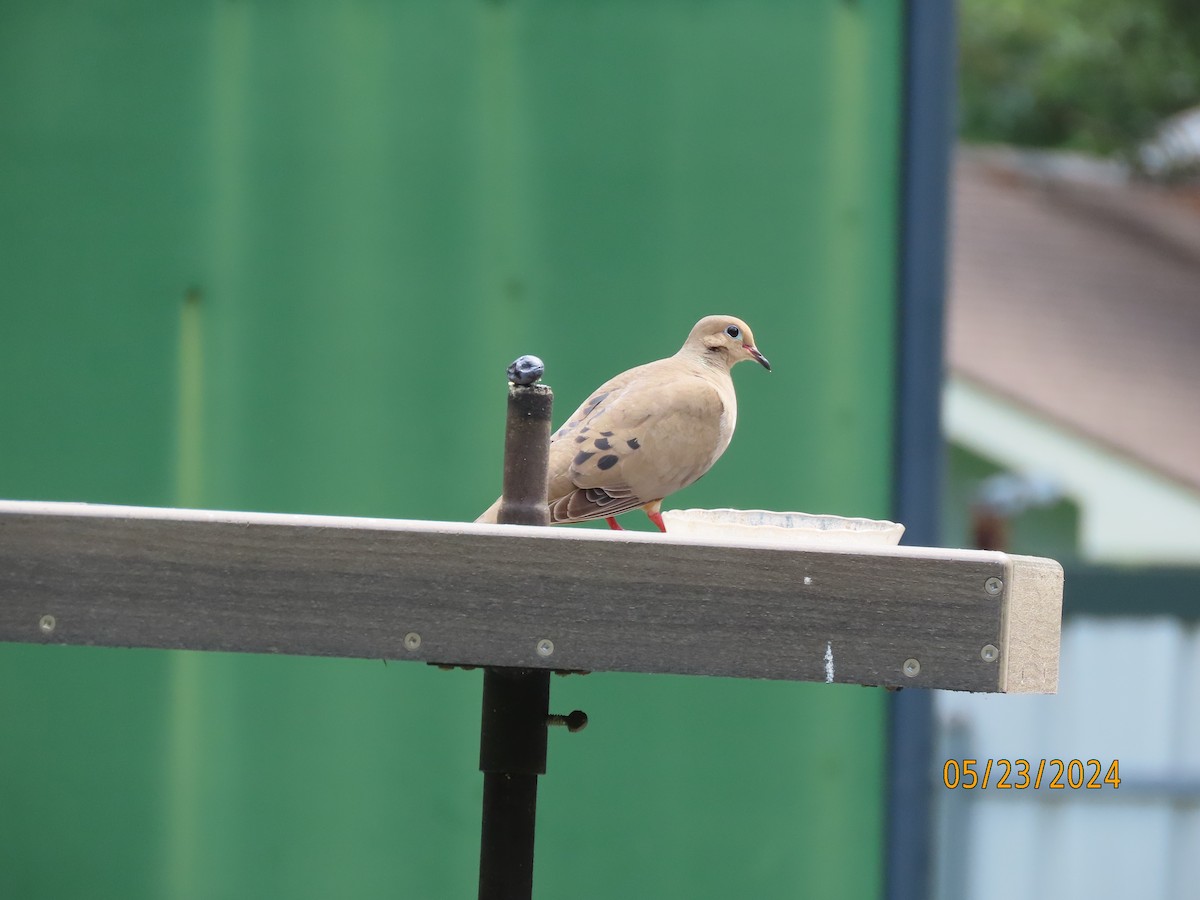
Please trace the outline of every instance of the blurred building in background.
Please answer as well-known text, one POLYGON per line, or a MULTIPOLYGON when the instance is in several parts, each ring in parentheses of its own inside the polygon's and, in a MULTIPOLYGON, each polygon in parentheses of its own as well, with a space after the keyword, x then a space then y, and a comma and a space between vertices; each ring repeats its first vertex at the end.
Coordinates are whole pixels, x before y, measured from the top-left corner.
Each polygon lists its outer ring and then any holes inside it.
POLYGON ((1183 190, 1128 182, 1121 167, 1068 155, 996 149, 963 149, 956 169, 947 328, 948 377, 944 419, 952 444, 1011 471, 1041 473, 1058 482, 1077 514, 1062 521, 1078 532, 1055 542, 1058 553, 1097 562, 1200 562, 1200 210, 1183 190))
POLYGON ((945 790, 940 769, 932 774, 938 805, 937 894, 940 898, 1193 897, 1200 872, 1200 732, 1200 557, 1200 211, 1189 188, 1133 181, 1122 164, 1061 153, 963 147, 955 170, 944 423, 949 446, 945 520, 947 542, 1056 556, 1067 568, 1060 693, 1052 697, 992 697, 943 693, 938 696, 939 748, 936 759, 1095 759, 1120 762, 1121 787, 1096 790, 945 790))

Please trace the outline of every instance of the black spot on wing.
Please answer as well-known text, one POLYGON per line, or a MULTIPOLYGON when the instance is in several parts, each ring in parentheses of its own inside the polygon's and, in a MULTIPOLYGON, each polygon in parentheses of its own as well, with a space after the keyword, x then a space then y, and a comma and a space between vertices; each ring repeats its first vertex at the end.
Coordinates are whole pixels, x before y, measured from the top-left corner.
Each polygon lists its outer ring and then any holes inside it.
POLYGON ((618 456, 609 454, 602 457, 598 460, 597 465, 599 469, 604 470, 612 468, 619 460, 618 456))
POLYGON ((610 431, 603 431, 599 433, 605 438, 614 436, 614 432, 610 431))
POLYGON ((636 450, 640 448, 639 439, 633 438, 626 441, 627 444, 631 450, 636 450))
POLYGON ((611 445, 607 438, 602 438, 594 440, 594 445, 597 450, 607 450, 611 449, 611 445))
POLYGON ((580 411, 580 417, 585 418, 595 410, 597 406, 607 398, 610 392, 605 392, 594 396, 587 401, 580 411))
POLYGON ((593 452, 580 451, 573 461, 573 465, 580 466, 587 462, 591 457, 595 455, 593 452))
POLYGON ((575 442, 578 443, 582 443, 586 441, 587 439, 586 437, 581 435, 575 438, 575 442))

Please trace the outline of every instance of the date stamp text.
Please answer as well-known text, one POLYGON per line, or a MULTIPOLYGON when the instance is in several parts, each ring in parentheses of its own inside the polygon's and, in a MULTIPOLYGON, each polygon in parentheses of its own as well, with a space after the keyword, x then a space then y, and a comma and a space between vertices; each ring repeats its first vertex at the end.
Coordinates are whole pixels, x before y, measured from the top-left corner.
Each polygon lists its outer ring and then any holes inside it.
POLYGON ((943 784, 948 789, 998 789, 1040 789, 1044 786, 1054 790, 1074 789, 1101 790, 1107 788, 1116 789, 1120 787, 1119 760, 1113 760, 1106 765, 1097 759, 1082 760, 1045 759, 1037 760, 996 758, 980 760, 966 758, 947 760, 943 767, 943 784))

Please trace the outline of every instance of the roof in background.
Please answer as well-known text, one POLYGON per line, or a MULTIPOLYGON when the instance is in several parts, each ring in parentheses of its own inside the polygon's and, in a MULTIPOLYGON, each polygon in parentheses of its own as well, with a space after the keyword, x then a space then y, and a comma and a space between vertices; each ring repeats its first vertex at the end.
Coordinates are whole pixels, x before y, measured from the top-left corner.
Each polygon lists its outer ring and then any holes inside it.
POLYGON ((1195 195, 1126 183, 1110 170, 1091 172, 1080 166, 1045 165, 1045 159, 1009 151, 963 149, 956 165, 952 219, 950 296, 947 311, 947 351, 950 370, 1138 460, 1170 477, 1200 489, 1200 206, 1195 195))

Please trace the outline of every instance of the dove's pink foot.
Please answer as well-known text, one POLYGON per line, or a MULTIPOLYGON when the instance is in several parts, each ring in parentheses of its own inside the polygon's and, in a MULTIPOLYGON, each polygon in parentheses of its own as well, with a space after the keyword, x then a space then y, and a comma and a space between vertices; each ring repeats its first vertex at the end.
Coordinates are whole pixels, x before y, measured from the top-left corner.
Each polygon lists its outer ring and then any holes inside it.
POLYGON ((667 531, 660 512, 656 509, 652 510, 648 508, 646 512, 648 516, 655 526, 663 533, 667 531))
POLYGON ((605 521, 608 523, 609 527, 613 530, 624 530, 616 521, 614 517, 606 517, 605 521))

